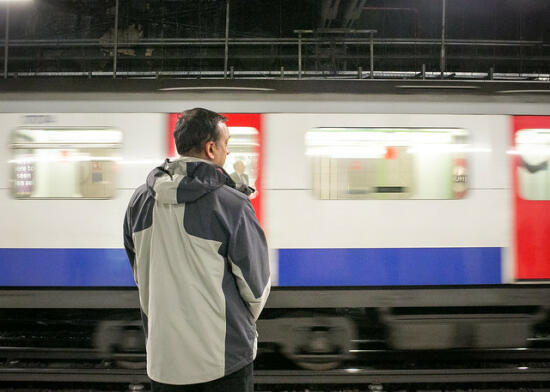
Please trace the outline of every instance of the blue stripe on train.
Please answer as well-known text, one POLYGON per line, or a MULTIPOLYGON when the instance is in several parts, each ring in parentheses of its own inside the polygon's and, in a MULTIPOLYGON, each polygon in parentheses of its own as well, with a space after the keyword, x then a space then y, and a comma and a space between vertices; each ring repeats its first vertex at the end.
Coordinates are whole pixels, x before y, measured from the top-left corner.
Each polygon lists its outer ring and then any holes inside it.
POLYGON ((373 285, 451 285, 474 284, 502 284, 501 271, 501 247, 470 247, 468 248, 398 248, 352 249, 280 249, 278 255, 279 273, 278 278, 280 286, 350 286, 373 285))
POLYGON ((0 248, 0 286, 120 286, 134 286, 135 284, 128 259, 123 249, 50 249, 0 248))
MULTIPOLYGON (((332 286, 377 285, 490 284, 501 284, 501 248, 413 248, 394 249, 279 249, 279 286, 332 286)), ((50 249, 0 248, 0 286, 134 286, 133 276, 124 249, 50 249)))

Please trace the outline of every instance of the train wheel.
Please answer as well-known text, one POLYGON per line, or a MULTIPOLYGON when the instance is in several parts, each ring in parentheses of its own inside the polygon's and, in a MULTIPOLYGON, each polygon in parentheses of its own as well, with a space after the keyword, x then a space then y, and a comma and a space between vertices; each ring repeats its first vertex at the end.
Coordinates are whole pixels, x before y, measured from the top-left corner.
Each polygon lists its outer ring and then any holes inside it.
POLYGON ((340 365, 341 361, 325 362, 308 362, 299 361, 295 362, 299 367, 304 369, 318 371, 322 371, 331 370, 336 368, 340 365))
POLYGON ((351 342, 354 338, 355 334, 355 330, 353 324, 345 318, 339 317, 313 316, 315 317, 296 318, 291 321, 291 327, 285 342, 284 354, 300 367, 311 370, 327 370, 336 368, 344 360, 350 357, 351 342))

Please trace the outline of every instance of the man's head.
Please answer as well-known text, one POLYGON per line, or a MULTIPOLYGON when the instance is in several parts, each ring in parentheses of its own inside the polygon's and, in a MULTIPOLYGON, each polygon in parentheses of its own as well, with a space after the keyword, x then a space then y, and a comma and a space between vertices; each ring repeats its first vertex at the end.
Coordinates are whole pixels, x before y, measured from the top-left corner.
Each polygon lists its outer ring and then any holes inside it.
POLYGON ((240 160, 239 160, 235 162, 233 166, 235 171, 240 175, 241 175, 244 173, 245 167, 244 163, 240 160))
POLYGON ((177 152, 183 156, 192 156, 208 160, 222 167, 225 162, 226 157, 229 153, 228 146, 229 134, 227 126, 225 125, 226 117, 209 110, 201 108, 195 108, 182 112, 176 124, 174 132, 174 136, 177 152))

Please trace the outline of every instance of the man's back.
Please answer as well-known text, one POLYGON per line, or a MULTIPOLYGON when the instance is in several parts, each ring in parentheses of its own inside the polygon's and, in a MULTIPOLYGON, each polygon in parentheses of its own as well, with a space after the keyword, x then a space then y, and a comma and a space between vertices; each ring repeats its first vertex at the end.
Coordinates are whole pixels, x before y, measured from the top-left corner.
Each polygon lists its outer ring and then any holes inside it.
POLYGON ((255 322, 265 303, 270 287, 266 242, 248 198, 228 185, 233 185, 225 172, 215 165, 196 158, 181 158, 152 171, 145 185, 137 189, 128 208, 125 223, 125 243, 138 287, 147 337, 147 364, 149 376, 155 381, 171 384, 187 384, 207 382, 237 371, 253 361, 256 347, 256 333, 255 322))

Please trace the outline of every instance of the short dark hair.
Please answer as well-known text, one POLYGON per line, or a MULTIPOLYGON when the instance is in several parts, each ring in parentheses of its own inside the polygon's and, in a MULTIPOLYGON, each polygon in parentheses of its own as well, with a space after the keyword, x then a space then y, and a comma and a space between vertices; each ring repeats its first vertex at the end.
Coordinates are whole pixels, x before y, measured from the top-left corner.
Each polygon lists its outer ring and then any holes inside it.
POLYGON ((200 152, 204 147, 207 142, 211 141, 218 142, 220 136, 218 128, 218 123, 227 121, 227 118, 215 112, 202 108, 195 108, 182 112, 179 116, 173 134, 176 146, 177 152, 181 155, 191 152, 200 152))

